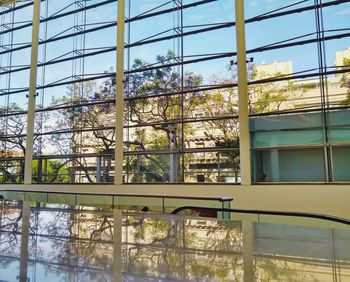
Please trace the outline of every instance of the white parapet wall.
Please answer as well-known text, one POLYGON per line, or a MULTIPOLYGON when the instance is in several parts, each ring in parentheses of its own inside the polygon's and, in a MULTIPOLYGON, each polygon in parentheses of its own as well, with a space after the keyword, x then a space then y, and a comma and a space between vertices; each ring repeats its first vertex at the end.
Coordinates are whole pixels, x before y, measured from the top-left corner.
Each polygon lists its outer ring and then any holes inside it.
MULTIPOLYGON (((350 207, 349 203, 350 195, 350 186, 345 184, 334 184, 330 185, 313 183, 315 184, 278 184, 272 185, 268 184, 247 186, 235 185, 206 185, 160 184, 151 185, 147 184, 123 185, 54 185, 0 185, 0 191, 29 191, 57 193, 87 193, 93 198, 92 194, 98 195, 115 194, 155 195, 174 196, 190 196, 199 197, 212 196, 233 197, 233 201, 230 207, 244 209, 309 212, 350 218, 350 207)), ((182 205, 180 199, 178 205, 182 205)))

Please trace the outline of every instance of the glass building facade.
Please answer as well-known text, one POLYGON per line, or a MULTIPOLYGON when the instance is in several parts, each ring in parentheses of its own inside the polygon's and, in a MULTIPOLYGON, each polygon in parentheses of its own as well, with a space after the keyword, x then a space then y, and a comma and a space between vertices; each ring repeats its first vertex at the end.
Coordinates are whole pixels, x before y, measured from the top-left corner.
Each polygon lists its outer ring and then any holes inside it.
POLYGON ((313 0, 301 1, 267 1, 245 0, 245 32, 237 34, 238 19, 235 0, 118 0, 63 0, 0 1, 0 183, 242 183, 242 136, 249 134, 250 144, 248 163, 251 171, 248 182, 258 183, 331 182, 350 182, 350 158, 350 1, 313 0), (246 62, 242 65, 237 58, 237 44, 238 40, 246 42, 246 62), (242 69, 246 69, 247 91, 243 93, 238 86, 242 69), (245 107, 250 117, 242 115, 239 93, 249 99, 245 107), (249 129, 239 124, 242 119, 249 120, 249 129), (117 30, 119 35, 125 41, 117 40, 117 30))

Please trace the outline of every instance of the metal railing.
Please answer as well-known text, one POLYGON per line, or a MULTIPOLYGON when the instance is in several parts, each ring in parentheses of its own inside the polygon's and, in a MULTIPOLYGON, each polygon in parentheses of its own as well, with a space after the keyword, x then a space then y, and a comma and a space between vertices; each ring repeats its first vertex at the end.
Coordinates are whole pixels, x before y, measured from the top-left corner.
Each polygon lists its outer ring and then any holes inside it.
MULTIPOLYGON (((119 193, 101 193, 96 194, 92 193, 86 193, 82 192, 78 193, 74 192, 47 192, 33 191, 25 190, 27 191, 19 190, 0 190, 0 196, 4 197, 4 194, 7 192, 23 193, 23 200, 30 198, 30 193, 44 195, 44 197, 39 197, 46 202, 55 202, 50 200, 50 196, 59 195, 69 195, 74 197, 73 203, 68 204, 79 205, 85 204, 79 200, 79 196, 104 197, 111 197, 110 203, 111 207, 117 205, 116 201, 118 197, 122 198, 124 197, 139 198, 156 199, 160 199, 161 201, 162 212, 165 213, 167 205, 166 204, 166 200, 193 200, 215 202, 219 203, 223 209, 230 208, 233 198, 228 196, 184 196, 165 195, 153 194, 147 195, 143 194, 119 193)), ((144 204, 147 205, 147 203, 144 204)))
POLYGON ((266 210, 249 210, 241 209, 221 208, 217 208, 193 206, 183 206, 179 207, 172 211, 172 214, 177 214, 184 210, 196 210, 211 211, 215 211, 225 213, 238 213, 249 214, 264 215, 268 215, 292 217, 300 217, 318 219, 330 221, 347 225, 350 225, 350 219, 343 218, 334 216, 315 213, 303 212, 276 211, 266 210))

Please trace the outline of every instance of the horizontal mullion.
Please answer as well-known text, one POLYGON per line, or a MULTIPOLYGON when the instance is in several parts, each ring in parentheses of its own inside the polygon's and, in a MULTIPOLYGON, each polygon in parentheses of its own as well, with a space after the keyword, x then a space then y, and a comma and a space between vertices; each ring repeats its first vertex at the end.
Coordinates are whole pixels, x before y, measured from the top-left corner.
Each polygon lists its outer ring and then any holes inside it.
POLYGON ((63 105, 55 106, 51 106, 46 108, 40 109, 36 109, 35 112, 37 113, 53 111, 56 111, 68 109, 74 109, 83 107, 87 107, 100 105, 115 104, 115 99, 109 99, 111 100, 101 101, 90 101, 82 103, 79 103, 73 102, 74 104, 63 105))
POLYGON ((279 150, 287 150, 304 149, 308 149, 313 148, 318 149, 322 149, 325 147, 327 147, 327 145, 323 143, 317 143, 313 144, 302 144, 284 145, 278 146, 264 147, 258 148, 260 147, 253 147, 252 146, 251 151, 260 151, 279 150))
MULTIPOLYGON (((193 148, 181 149, 167 150, 151 150, 129 151, 124 151, 123 154, 125 156, 144 155, 159 154, 172 154, 191 153, 214 152, 236 152, 240 149, 236 147, 207 147, 205 148, 193 148)), ((37 155, 37 154, 33 156, 33 160, 39 160, 44 159, 42 160, 66 159, 84 158, 103 157, 114 157, 114 152, 110 153, 104 152, 99 152, 97 153, 88 153, 66 154, 62 154, 52 155, 48 154, 44 155, 37 155)), ((0 161, 24 161, 25 157, 1 158, 0 156, 0 161)))
MULTIPOLYGON (((164 93, 139 97, 124 97, 124 102, 127 102, 140 99, 150 99, 167 96, 179 95, 192 93, 196 92, 212 90, 226 88, 231 88, 238 85, 234 84, 222 84, 218 85, 214 85, 206 86, 196 89, 187 89, 183 91, 164 93)), ((77 103, 65 105, 54 106, 50 106, 46 108, 40 109, 36 109, 35 112, 37 113, 55 111, 76 108, 87 107, 99 105, 115 104, 115 99, 110 99, 105 101, 93 101, 81 103, 77 104, 77 103)), ((0 116, 3 117, 20 115, 28 113, 25 111, 21 112, 10 113, 1 115, 0 116)))
MULTIPOLYGON (((326 36, 320 39, 316 38, 286 43, 272 44, 247 50, 247 54, 262 52, 273 50, 308 44, 315 43, 319 41, 325 41, 350 37, 350 33, 343 33, 341 34, 326 36)), ((139 69, 131 70, 126 71, 125 74, 128 74, 140 72, 153 70, 161 68, 170 67, 186 64, 196 63, 209 60, 213 60, 226 57, 236 56, 236 52, 228 52, 224 53, 218 53, 218 55, 213 55, 181 62, 177 62, 163 65, 158 65, 147 67, 147 66, 139 69)), ((68 61, 72 61, 78 59, 84 58, 97 55, 116 51, 116 45, 111 47, 106 47, 105 49, 87 53, 76 56, 50 61, 43 63, 39 63, 37 67, 40 67, 57 64, 68 61)), ((131 48, 137 46, 145 45, 160 41, 167 40, 196 33, 204 31, 195 31, 168 36, 163 37, 146 41, 139 42, 136 44, 130 44, 124 48, 131 48)), ((30 69, 30 65, 24 67, 13 69, 8 70, 0 73, 3 74, 1 75, 18 72, 30 69)), ((210 29, 217 28, 219 27, 211 27, 210 29)), ((222 25, 227 27, 227 24, 222 25)), ((23 48, 22 46, 17 48, 23 48)))
POLYGON ((342 106, 334 107, 326 109, 321 107, 317 108, 307 109, 283 110, 271 112, 259 113, 255 114, 251 114, 248 116, 253 118, 256 117, 277 116, 278 116, 290 114, 309 113, 325 112, 328 113, 333 112, 339 110, 345 110, 350 109, 350 105, 346 105, 342 106))
MULTIPOLYGON (((81 54, 82 55, 73 56, 65 58, 53 60, 43 63, 39 63, 38 62, 37 67, 42 67, 57 64, 64 62, 71 61, 73 61, 77 59, 85 58, 111 52, 115 52, 116 51, 116 47, 107 47, 105 49, 87 53, 81 54)), ((18 72, 31 69, 29 65, 27 66, 15 69, 8 70, 0 73, 3 75, 18 72)))
MULTIPOLYGON (((124 151, 124 156, 142 155, 159 154, 187 153, 215 152, 232 152, 239 151, 239 148, 235 147, 208 147, 204 148, 193 148, 173 150, 156 150, 124 151)), ((333 144, 304 144, 268 147, 261 147, 251 148, 252 151, 256 151, 276 149, 286 150, 291 149, 298 149, 319 148, 330 147, 334 148, 339 147, 350 147, 350 143, 341 143, 333 144)), ((79 153, 75 154, 43 155, 34 155, 32 160, 49 159, 69 159, 80 158, 103 157, 114 157, 114 153, 100 152, 96 153, 79 153)), ((5 161, 24 161, 24 157, 8 157, 6 158, 0 157, 0 162, 5 161)))
MULTIPOLYGON (((40 20, 40 23, 43 23, 56 19, 80 12, 89 10, 90 9, 109 4, 113 2, 117 2, 117 0, 107 0, 107 1, 94 4, 80 8, 76 10, 70 11, 45 18, 40 20)), ((0 36, 1 35, 19 30, 32 26, 32 23, 27 23, 29 24, 26 24, 19 26, 0 32, 0 36)), ((42 0, 40 1, 44 1, 46 0, 42 0)))
POLYGON ((350 37, 350 32, 346 33, 344 33, 335 35, 325 36, 320 38, 316 38, 298 41, 273 45, 264 46, 251 49, 247 50, 247 54, 263 52, 273 50, 286 48, 296 46, 314 43, 327 41, 332 40, 345 38, 350 37))
POLYGON ((70 129, 58 130, 46 132, 38 133, 34 133, 34 136, 38 136, 57 135, 74 133, 78 133, 89 132, 107 130, 115 130, 115 126, 107 126, 103 127, 91 128, 84 127, 86 128, 74 129, 70 129))
MULTIPOLYGON (((129 125, 125 125, 124 128, 152 127, 173 124, 183 124, 190 123, 207 122, 221 120, 237 119, 239 115, 230 115, 210 117, 196 118, 180 119, 172 120, 147 123, 147 122, 129 125)), ((321 112, 325 111, 328 112, 332 112, 338 110, 350 109, 350 106, 341 106, 339 107, 334 107, 328 110, 320 108, 302 110, 304 109, 278 111, 254 114, 248 115, 251 117, 255 117, 270 116, 290 114, 307 113, 321 112)), ((64 130, 54 131, 39 133, 35 133, 34 136, 57 135, 71 133, 76 133, 96 131, 105 130, 114 130, 115 128, 113 125, 108 127, 87 128, 77 129, 68 129, 64 130)), ((22 138, 26 136, 25 134, 20 134, 18 135, 13 135, 1 136, 0 140, 4 140, 14 138, 22 138)), ((320 127, 315 127, 316 129, 320 127)))
MULTIPOLYGON (((234 26, 236 22, 232 22, 216 26, 202 29, 164 37, 158 39, 154 39, 146 41, 133 43, 125 48, 139 46, 156 42, 177 38, 183 36, 205 32, 234 26)), ((295 9, 288 11, 276 13, 269 15, 258 17, 254 17, 250 19, 246 20, 246 23, 250 23, 264 20, 265 19, 273 18, 290 14, 303 12, 304 11, 310 10, 315 8, 315 4, 307 7, 295 9)), ((65 39, 71 37, 77 36, 91 32, 97 31, 103 29, 112 27, 117 24, 115 23, 105 25, 71 34, 58 37, 39 42, 39 45, 65 39)), ((126 23, 131 22, 158 15, 172 12, 181 9, 179 6, 172 8, 157 12, 144 15, 129 19, 126 19, 126 23)), ((11 52, 17 51, 28 48, 32 45, 31 44, 27 44, 20 47, 15 48, 0 52, 0 56, 1 55, 11 52)), ((321 7, 325 7, 334 5, 338 5, 343 3, 350 2, 350 0, 346 0, 341 2, 337 1, 316 5, 317 8, 321 7)), ((200 3, 203 1, 183 5, 182 9, 193 7, 201 4, 205 4, 217 0, 208 0, 204 3, 200 3)), ((65 13, 71 13, 78 12, 80 11, 73 11, 65 13)), ((107 4, 116 0, 109 0, 107 4)), ((52 17, 57 19, 58 16, 52 17)), ((90 6, 96 6, 96 4, 90 6)), ((25 25, 27 27, 29 26, 25 25)))
MULTIPOLYGON (((296 79, 301 79, 313 77, 316 77, 320 75, 331 75, 345 73, 349 72, 350 68, 339 69, 341 70, 328 71, 324 71, 306 74, 299 74, 295 76, 291 76, 285 77, 286 76, 277 77, 272 79, 270 78, 252 81, 248 82, 248 85, 252 85, 256 84, 272 82, 284 81, 296 79)), ((174 95, 184 93, 197 92, 207 90, 228 88, 229 87, 236 87, 238 83, 234 82, 236 83, 222 85, 218 86, 209 87, 204 89, 195 89, 187 91, 175 92, 164 94, 160 94, 147 96, 135 97, 126 97, 124 101, 128 101, 140 99, 144 99, 150 97, 159 97, 169 95, 174 95)), ((85 78, 75 80, 71 81, 45 85, 36 87, 38 90, 43 89, 51 88, 55 87, 88 81, 96 80, 105 78, 114 77, 116 73, 108 73, 102 75, 85 78)), ((1 93, 0 96, 22 93, 28 91, 28 88, 24 88, 17 90, 9 91, 1 93)), ((160 67, 162 68, 166 67, 165 65, 160 67)))
MULTIPOLYGON (((302 45, 315 43, 321 41, 326 41, 350 37, 350 33, 341 33, 343 34, 332 35, 323 37, 320 39, 316 38, 298 41, 287 43, 276 44, 272 45, 272 44, 247 50, 247 54, 250 54, 285 48, 302 45)), ((217 55, 213 55, 195 59, 185 61, 147 67, 131 70, 125 71, 125 74, 135 73, 163 68, 195 63, 227 57, 231 57, 236 56, 236 52, 227 52, 225 53, 218 53, 217 55)), ((39 67, 56 64, 68 61, 72 61, 78 59, 101 54, 116 51, 116 46, 106 48, 106 49, 70 57, 61 59, 38 64, 38 68, 39 67)), ((200 31, 191 31, 193 32, 182 33, 141 42, 138 42, 137 45, 130 44, 125 48, 131 48, 137 46, 145 45, 160 41, 172 39, 176 37, 186 36, 192 34, 198 33, 200 31)), ((31 66, 27 66, 21 68, 13 69, 1 72, 2 75, 12 73, 28 70, 31 66)), ((27 45, 16 48, 25 48, 27 45)), ((217 29, 219 27, 210 27, 210 29, 215 28, 217 29)), ((55 40, 63 37, 58 37, 53 40, 55 40)), ((225 27, 228 24, 224 24, 225 27)), ((62 36, 67 37, 68 35, 62 36)))
MULTIPOLYGON (((109 28, 113 27, 117 25, 117 22, 115 22, 92 28, 88 29, 66 35, 64 35, 57 37, 45 40, 39 42, 39 45, 45 44, 65 39, 72 37, 81 35, 93 32, 100 30, 109 28)), ((165 10, 133 18, 124 20, 127 23, 137 21, 146 18, 152 17, 156 15, 164 14, 172 12, 177 10, 181 8, 175 7, 177 8, 172 8, 165 10)), ((199 5, 205 4, 211 2, 216 1, 218 0, 208 0, 204 1, 200 1, 192 3, 185 5, 182 6, 182 9, 190 8, 199 5)), ((31 44, 27 44, 25 45, 0 52, 0 55, 21 50, 26 49, 31 47, 31 44)))
POLYGON ((288 75, 290 76, 283 76, 279 77, 269 78, 258 80, 248 82, 248 85, 253 85, 266 83, 273 82, 286 81, 290 80, 303 79, 314 77, 318 77, 317 78, 321 75, 325 76, 330 75, 332 75, 346 73, 350 72, 350 66, 349 68, 345 68, 337 70, 329 71, 322 71, 320 68, 318 72, 309 73, 305 74, 298 74, 294 76, 288 75))
POLYGON ((126 156, 148 155, 161 154, 181 154, 192 153, 213 152, 235 152, 239 151, 239 148, 235 147, 208 147, 206 148, 194 148, 180 149, 182 148, 176 149, 177 148, 170 150, 171 149, 157 150, 150 150, 130 151, 124 151, 123 155, 126 156))
POLYGON ((174 39, 188 36, 201 33, 208 32, 225 28, 227 28, 235 26, 235 22, 231 22, 233 23, 225 23, 205 28, 198 29, 190 31, 184 32, 180 32, 173 35, 163 36, 163 37, 151 39, 147 40, 139 41, 126 45, 125 48, 131 48, 133 47, 145 45, 162 41, 174 39))
POLYGON ((126 96, 124 99, 125 103, 126 102, 143 99, 150 99, 160 97, 166 97, 170 96, 186 94, 204 91, 207 91, 221 89, 237 87, 237 83, 223 83, 225 84, 209 85, 203 85, 203 87, 200 87, 192 89, 185 89, 181 91, 168 92, 156 94, 152 94, 145 96, 139 95, 141 96, 126 96))
MULTIPOLYGON (((0 11, 0 16, 4 15, 8 13, 11 13, 18 10, 28 7, 32 5, 33 5, 34 2, 32 0, 32 2, 25 4, 21 5, 17 5, 14 7, 1 12, 0 11)), ((42 0, 40 1, 44 1, 46 0, 42 0)))
POLYGON ((162 121, 147 123, 148 122, 140 123, 134 123, 134 121, 132 125, 124 125, 124 128, 128 128, 149 127, 160 126, 165 125, 182 124, 201 122, 205 122, 221 120, 236 119, 238 119, 238 114, 234 115, 217 116, 213 117, 203 117, 199 119, 197 118, 173 119, 175 120, 162 121))
POLYGON ((314 5, 310 5, 305 7, 297 8, 285 11, 273 13, 265 15, 257 16, 250 18, 245 21, 245 23, 250 23, 257 22, 269 19, 275 18, 292 14, 300 13, 306 11, 323 8, 331 6, 334 6, 347 3, 350 2, 350 0, 344 0, 338 1, 340 0, 334 0, 336 1, 331 1, 326 3, 322 3, 314 5))
POLYGON ((26 115, 27 113, 28 112, 24 110, 22 111, 14 112, 4 113, 6 114, 0 113, 0 117, 8 117, 22 115, 26 115))
MULTIPOLYGON (((303 40, 275 45, 271 45, 259 47, 247 50, 247 54, 258 53, 273 50, 286 48, 296 46, 314 43, 321 41, 326 41, 343 38, 350 37, 350 33, 341 33, 343 34, 332 35, 323 37, 320 39, 316 38, 305 40, 303 40)), ((237 52, 225 52, 227 53, 222 53, 215 55, 205 57, 181 62, 176 62, 162 65, 147 67, 147 66, 142 68, 126 71, 125 74, 137 73, 147 71, 164 68, 187 64, 196 63, 204 61, 213 60, 226 57, 233 57, 237 55, 237 52)))
MULTIPOLYGON (((287 11, 275 13, 268 15, 259 16, 248 19, 244 22, 251 23, 278 17, 310 10, 322 7, 322 8, 330 6, 337 5, 345 3, 350 2, 350 0, 344 0, 342 1, 334 1, 300 8, 294 9, 287 11)), ((216 1, 218 0, 208 0, 206 1, 200 1, 184 5, 181 7, 176 7, 167 9, 160 11, 147 14, 129 19, 126 19, 126 23, 137 21, 147 18, 152 17, 159 15, 177 11, 177 10, 184 9, 216 1)), ((91 5, 79 9, 74 11, 71 11, 43 19, 39 22, 44 22, 48 21, 86 10, 111 3, 112 2, 116 2, 116 0, 109 0, 104 2, 91 5)), ((5 33, 24 28, 31 26, 31 24, 27 24, 15 28, 4 31, 5 33)), ((235 26, 235 22, 231 22, 224 25, 220 28, 227 27, 231 27, 235 26)), ((116 21, 115 23, 106 25, 99 27, 102 29, 111 27, 116 25, 116 21)), ((91 32, 95 30, 91 29, 82 32, 91 32)), ((75 37, 75 34, 70 35, 75 37)), ((47 43, 44 40, 43 43, 47 43)), ((24 47, 28 49, 28 46, 24 47)))

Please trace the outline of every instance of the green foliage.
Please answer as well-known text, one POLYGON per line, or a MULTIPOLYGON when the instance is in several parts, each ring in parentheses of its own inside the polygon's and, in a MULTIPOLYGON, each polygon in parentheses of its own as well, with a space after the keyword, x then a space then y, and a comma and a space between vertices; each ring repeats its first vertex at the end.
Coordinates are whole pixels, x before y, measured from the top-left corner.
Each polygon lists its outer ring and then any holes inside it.
MULTIPOLYGON (((168 65, 178 61, 173 52, 169 51, 166 55, 156 57, 154 65, 140 59, 135 59, 130 74, 126 77, 125 92, 130 99, 125 105, 124 118, 126 124, 133 126, 125 143, 126 150, 135 151, 154 151, 153 155, 149 153, 128 157, 126 168, 129 173, 131 182, 166 182, 171 181, 180 182, 184 181, 181 164, 180 155, 177 151, 182 149, 185 140, 205 134, 205 138, 211 142, 210 146, 229 149, 220 153, 221 162, 238 179, 240 167, 238 150, 231 150, 239 147, 238 121, 234 116, 238 116, 237 91, 234 87, 201 92, 203 84, 203 75, 190 72, 183 73, 168 65), (198 123, 181 123, 187 119, 198 120, 198 123), (140 129, 135 129, 134 125, 140 125, 140 129), (162 154, 158 151, 167 151, 167 154, 162 154), (155 64, 161 68, 155 69, 155 64)), ((45 142, 35 142, 36 146, 40 143, 44 146, 36 149, 40 156, 45 146, 51 146, 60 154, 79 154, 88 151, 113 155, 115 143, 114 114, 115 77, 111 76, 98 85, 96 81, 91 81, 70 85, 65 96, 52 100, 51 107, 61 107, 51 112, 44 118, 53 120, 43 129, 47 131, 74 130, 73 135, 71 132, 46 136, 45 142), (78 129, 89 129, 89 132, 75 133, 78 129)), ((249 86, 249 101, 250 113, 259 113, 275 111, 295 106, 289 99, 302 95, 303 91, 297 88, 294 82, 292 80, 281 82, 266 82, 249 86)), ((86 178, 91 182, 95 181, 90 177, 91 171, 87 160, 78 158, 71 164, 54 161, 47 163, 47 182, 66 182, 75 180, 70 178, 68 168, 76 166, 85 172, 86 178)), ((10 149, 25 154, 25 121, 17 117, 7 122, 14 131, 14 138, 8 139, 7 144, 11 144, 10 149)), ((268 78, 267 74, 259 73, 255 65, 250 65, 248 73, 250 81, 268 78)), ((103 175, 107 177, 112 168, 112 157, 104 163, 103 175)), ((213 77, 213 85, 232 83, 230 80, 213 77)), ((23 110, 16 104, 11 104, 10 111, 19 111, 23 110)), ((190 154, 182 155, 184 163, 191 163, 190 154)), ((38 171, 38 165, 34 164, 34 180, 37 180, 38 171)), ((0 135, 4 133, 5 125, 0 127, 0 135)), ((0 107, 0 114, 8 110, 0 107)), ((43 128, 39 121, 37 128, 43 128)), ((280 72, 273 76, 282 76, 280 72)), ((350 64, 347 60, 343 64, 350 64)), ((345 85, 350 82, 344 80, 345 85)))
POLYGON ((2 162, 0 165, 0 183, 21 183, 23 182, 24 174, 24 162, 22 161, 12 160, 14 161, 9 160, 11 161, 2 162))
POLYGON ((301 106, 297 98, 301 98, 306 91, 304 88, 299 88, 293 80, 275 81, 271 81, 272 78, 276 78, 284 76, 280 71, 271 75, 262 71, 258 71, 255 65, 251 65, 250 67, 248 76, 250 81, 257 81, 262 80, 266 82, 255 83, 248 86, 249 104, 249 112, 252 114, 270 112, 296 108, 301 106))
MULTIPOLYGON (((179 119, 185 116, 190 116, 200 108, 203 103, 204 96, 199 92, 191 92, 199 87, 202 83, 202 76, 191 73, 184 73, 183 77, 166 64, 175 60, 174 54, 170 51, 164 56, 157 56, 156 60, 156 64, 164 67, 155 70, 149 67, 148 63, 140 59, 136 59, 131 70, 143 69, 143 71, 132 73, 127 79, 126 92, 129 97, 138 97, 139 99, 130 100, 127 105, 128 109, 125 119, 129 124, 150 124, 146 134, 140 130, 133 134, 134 139, 126 141, 127 147, 133 150, 174 150, 181 147, 182 138, 182 132, 186 132, 191 129, 187 126, 182 127, 181 123, 178 123, 179 119), (182 89, 189 91, 185 96, 171 94, 182 91, 182 89), (156 96, 159 94, 166 94, 161 96, 156 96)), ((132 177, 131 181, 163 182, 170 181, 170 173, 175 173, 174 177, 179 181, 178 174, 180 170, 180 160, 178 154, 174 154, 175 172, 170 172, 170 164, 169 155, 154 154, 142 156, 143 160, 138 157, 129 158, 128 169, 132 171, 136 171, 136 175, 132 177)))
POLYGON ((349 70, 348 72, 344 73, 341 78, 340 81, 340 86, 347 89, 347 93, 346 97, 342 102, 343 105, 349 105, 350 103, 350 69, 349 71, 350 66, 350 58, 344 58, 343 60, 343 64, 342 68, 345 69, 349 70))
POLYGON ((68 183, 72 181, 70 172, 67 166, 68 161, 62 162, 63 161, 48 160, 44 160, 40 159, 40 160, 33 161, 32 168, 33 178, 33 182, 58 183, 68 183))

